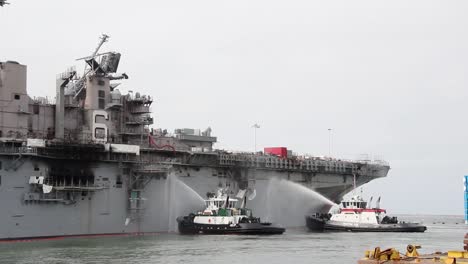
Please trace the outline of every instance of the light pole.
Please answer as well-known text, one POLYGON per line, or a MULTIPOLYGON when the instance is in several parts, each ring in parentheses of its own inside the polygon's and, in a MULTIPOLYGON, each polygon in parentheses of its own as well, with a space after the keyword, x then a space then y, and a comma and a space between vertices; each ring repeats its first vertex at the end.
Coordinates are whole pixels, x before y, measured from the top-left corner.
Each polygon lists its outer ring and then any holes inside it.
POLYGON ((330 128, 328 128, 329 136, 329 157, 331 157, 331 135, 332 129, 330 128))
POLYGON ((257 147, 256 136, 257 138, 256 130, 261 127, 256 123, 251 127, 254 128, 254 150, 255 154, 257 151, 257 147))

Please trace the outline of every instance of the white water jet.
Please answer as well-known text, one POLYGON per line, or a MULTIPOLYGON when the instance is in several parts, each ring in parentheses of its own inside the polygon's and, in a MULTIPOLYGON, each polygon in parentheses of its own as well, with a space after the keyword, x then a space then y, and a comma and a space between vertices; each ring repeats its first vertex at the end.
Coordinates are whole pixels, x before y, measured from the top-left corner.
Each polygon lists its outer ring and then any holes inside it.
POLYGON ((266 196, 267 215, 266 220, 282 224, 284 226, 288 227, 305 226, 305 216, 312 213, 328 210, 336 204, 322 195, 300 184, 288 180, 273 178, 268 184, 266 196))
POLYGON ((198 211, 204 208, 205 203, 203 198, 196 192, 180 180, 174 175, 171 174, 167 177, 165 185, 166 195, 165 200, 168 210, 168 231, 173 232, 177 231, 177 225, 176 218, 180 216, 184 216, 190 213, 198 211))

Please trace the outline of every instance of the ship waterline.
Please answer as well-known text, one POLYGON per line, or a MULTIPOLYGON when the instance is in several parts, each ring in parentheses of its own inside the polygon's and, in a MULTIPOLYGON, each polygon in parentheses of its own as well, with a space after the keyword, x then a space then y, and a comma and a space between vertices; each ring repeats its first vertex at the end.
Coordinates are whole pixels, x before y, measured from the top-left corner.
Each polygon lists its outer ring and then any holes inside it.
MULTIPOLYGON (((16 62, 0 62, 0 159, 1 164, 0 173, 0 239, 106 234, 119 234, 176 231, 176 217, 201 208, 200 197, 221 187, 226 188, 234 195, 240 190, 248 190, 257 194, 248 204, 260 217, 276 221, 286 226, 305 225, 304 218, 311 211, 327 211, 331 204, 307 194, 293 191, 284 181, 298 184, 316 192, 333 201, 338 201, 353 188, 355 181, 357 186, 387 175, 390 166, 382 161, 353 161, 292 155, 279 156, 268 153, 234 153, 212 148, 217 138, 211 135, 211 128, 201 131, 197 129, 178 129, 172 134, 162 129, 155 129, 150 107, 154 101, 154 97, 131 93, 122 95, 117 88, 117 81, 127 79, 129 75, 116 73, 121 54, 113 52, 98 54, 97 50, 85 59, 87 67, 83 75, 79 76, 75 69, 69 69, 57 77, 57 99, 54 104, 43 98, 31 98, 26 92, 26 67, 16 62), (278 207, 287 208, 296 220, 285 223, 277 213, 278 207), (275 204, 268 203, 275 199, 275 204)), ((109 37, 103 36, 98 49, 109 37)))

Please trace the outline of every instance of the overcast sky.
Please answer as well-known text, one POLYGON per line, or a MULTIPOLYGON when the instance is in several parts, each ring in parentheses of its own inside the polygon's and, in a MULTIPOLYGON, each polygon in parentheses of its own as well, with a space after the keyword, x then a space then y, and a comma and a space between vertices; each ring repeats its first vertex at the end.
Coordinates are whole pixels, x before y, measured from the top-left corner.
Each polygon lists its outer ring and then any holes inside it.
POLYGON ((468 33, 468 1, 377 1, 277 1, 273 0, 201 1, 152 1, 90 0, 70 1, 48 0, 40 1, 10 0, 11 5, 0 8, 0 61, 15 60, 28 66, 28 90, 31 95, 54 97, 56 74, 77 63, 74 59, 89 55, 95 49, 100 33, 111 35, 110 41, 101 50, 115 50, 123 54, 119 70, 131 76, 120 89, 137 91, 156 97, 153 109, 157 127, 172 129, 187 127, 204 129, 210 125, 219 141, 216 147, 239 150, 254 150, 253 124, 258 122, 257 143, 259 149, 268 146, 285 146, 298 153, 328 155, 328 128, 332 128, 332 155, 338 157, 355 158, 364 153, 387 160, 392 168, 388 176, 364 186, 366 197, 382 195, 382 204, 392 213, 463 214, 463 197, 462 176, 468 173, 468 33))

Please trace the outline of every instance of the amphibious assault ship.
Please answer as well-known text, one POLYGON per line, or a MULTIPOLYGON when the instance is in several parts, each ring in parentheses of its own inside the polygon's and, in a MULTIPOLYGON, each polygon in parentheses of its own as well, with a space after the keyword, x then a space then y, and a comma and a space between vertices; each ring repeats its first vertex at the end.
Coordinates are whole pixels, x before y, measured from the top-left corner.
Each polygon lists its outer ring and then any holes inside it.
MULTIPOLYGON (((16 61, 0 62, 0 185, 0 240, 12 239, 109 234, 125 234, 170 231, 176 227, 176 217, 200 208, 197 196, 226 187, 234 194, 243 189, 257 196, 249 204, 261 218, 274 218, 273 207, 264 204, 276 196, 290 208, 294 202, 301 203, 300 220, 297 224, 305 225, 303 216, 307 214, 304 204, 310 202, 296 199, 296 193, 272 188, 270 179, 280 179, 294 182, 313 190, 334 201, 338 201, 352 188, 354 179, 358 186, 377 178, 386 176, 390 166, 379 161, 351 161, 294 155, 276 155, 264 152, 250 153, 238 153, 214 149, 213 145, 217 140, 210 128, 203 131, 196 129, 176 129, 173 134, 155 127, 150 106, 155 103, 153 96, 130 92, 123 94, 117 88, 129 75, 117 71, 122 54, 115 52, 98 53, 109 37, 103 34, 98 46, 90 56, 81 59, 86 66, 82 75, 73 67, 58 75, 56 81, 56 97, 54 102, 42 97, 29 97, 26 87, 27 67, 16 61)), ((331 205, 317 204, 325 213, 331 205)))

